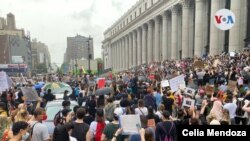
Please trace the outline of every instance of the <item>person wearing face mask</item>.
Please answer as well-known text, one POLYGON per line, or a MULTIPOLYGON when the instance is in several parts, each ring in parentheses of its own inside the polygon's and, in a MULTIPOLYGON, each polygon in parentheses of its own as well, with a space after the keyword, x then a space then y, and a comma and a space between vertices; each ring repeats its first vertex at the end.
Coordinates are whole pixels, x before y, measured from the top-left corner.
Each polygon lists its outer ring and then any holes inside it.
POLYGON ((19 122, 14 123, 12 127, 12 131, 14 136, 8 141, 29 141, 30 139, 30 134, 28 132, 29 128, 28 123, 23 121, 19 121, 19 122))
POLYGON ((34 112, 34 116, 35 120, 30 122, 31 128, 30 132, 31 134, 31 141, 49 141, 50 139, 50 138, 47 126, 46 125, 42 123, 42 121, 47 119, 47 117, 45 109, 41 108, 37 108, 34 112))

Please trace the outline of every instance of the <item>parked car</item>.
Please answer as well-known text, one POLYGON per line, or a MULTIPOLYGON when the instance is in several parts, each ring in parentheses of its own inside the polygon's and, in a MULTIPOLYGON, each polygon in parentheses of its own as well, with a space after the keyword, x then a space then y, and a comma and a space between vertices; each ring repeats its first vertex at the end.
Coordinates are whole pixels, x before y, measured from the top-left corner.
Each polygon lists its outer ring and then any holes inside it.
MULTIPOLYGON (((63 109, 62 104, 63 100, 56 100, 54 101, 48 102, 45 108, 47 116, 47 120, 43 122, 47 125, 49 132, 49 134, 52 135, 54 131, 55 126, 53 121, 55 116, 59 111, 63 109)), ((71 101, 70 109, 73 110, 74 107, 78 105, 79 104, 75 101, 71 101)))

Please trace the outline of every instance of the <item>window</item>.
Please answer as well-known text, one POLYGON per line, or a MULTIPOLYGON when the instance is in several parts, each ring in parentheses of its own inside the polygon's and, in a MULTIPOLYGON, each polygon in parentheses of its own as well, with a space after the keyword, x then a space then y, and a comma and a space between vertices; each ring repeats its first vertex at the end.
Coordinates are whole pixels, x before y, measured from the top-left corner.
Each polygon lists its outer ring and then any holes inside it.
POLYGON ((135 11, 135 18, 137 16, 135 11))
POLYGON ((139 8, 139 14, 141 14, 141 8, 139 8))
POLYGON ((147 3, 145 3, 145 11, 147 8, 147 3))
POLYGON ((130 21, 132 21, 132 15, 130 15, 130 21))

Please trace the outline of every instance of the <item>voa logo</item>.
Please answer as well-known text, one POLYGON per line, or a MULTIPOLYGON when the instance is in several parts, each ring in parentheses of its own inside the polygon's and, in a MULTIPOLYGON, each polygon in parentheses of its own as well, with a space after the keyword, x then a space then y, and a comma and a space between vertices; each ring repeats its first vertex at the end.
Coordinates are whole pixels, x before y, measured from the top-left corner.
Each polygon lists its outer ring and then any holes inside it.
POLYGON ((231 29, 234 25, 235 21, 235 16, 233 12, 227 9, 222 9, 218 11, 217 11, 214 17, 215 26, 221 30, 227 30, 231 29))

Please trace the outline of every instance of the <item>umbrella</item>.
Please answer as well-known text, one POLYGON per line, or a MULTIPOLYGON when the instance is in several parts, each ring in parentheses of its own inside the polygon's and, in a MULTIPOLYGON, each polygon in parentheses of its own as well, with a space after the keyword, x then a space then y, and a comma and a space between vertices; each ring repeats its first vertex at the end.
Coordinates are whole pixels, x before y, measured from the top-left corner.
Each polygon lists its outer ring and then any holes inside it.
POLYGON ((110 87, 106 87, 96 90, 95 95, 101 96, 99 95, 105 95, 114 93, 113 89, 110 87))
POLYGON ((71 90, 71 94, 72 93, 72 89, 71 88, 68 84, 61 82, 55 82, 51 83, 47 83, 41 88, 46 91, 49 89, 51 89, 53 93, 60 91, 61 92, 62 90, 62 92, 67 89, 71 90))
POLYGON ((39 83, 41 84, 37 83, 34 87, 36 88, 34 89, 40 89, 45 85, 43 84, 39 83))

